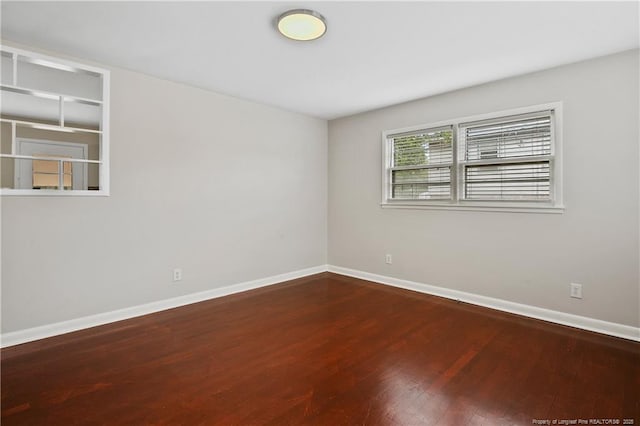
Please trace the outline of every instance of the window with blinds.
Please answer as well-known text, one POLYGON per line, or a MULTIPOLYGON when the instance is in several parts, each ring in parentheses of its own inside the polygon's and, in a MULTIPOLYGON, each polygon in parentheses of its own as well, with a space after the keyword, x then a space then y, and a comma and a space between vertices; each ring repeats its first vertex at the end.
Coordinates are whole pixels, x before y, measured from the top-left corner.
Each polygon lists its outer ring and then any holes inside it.
MULTIPOLYGON (((32 185, 33 189, 59 189, 60 185, 60 179, 62 174, 62 184, 64 185, 64 189, 71 190, 72 186, 73 171, 71 162, 62 162, 62 173, 60 170, 61 161, 41 160, 33 160, 32 167, 32 185)), ((44 154, 34 154, 38 157, 51 157, 51 156, 44 154)), ((57 158, 66 158, 68 157, 61 156, 57 158)))
POLYGON ((444 128, 427 129, 414 132, 390 136, 391 146, 391 165, 389 169, 391 186, 390 191, 390 198, 396 200, 440 200, 452 198, 453 136, 453 130, 452 125, 444 128))
POLYGON ((460 125, 462 158, 463 193, 461 198, 468 200, 551 201, 552 121, 551 111, 539 114, 518 116, 460 125))
POLYGON ((553 103, 497 113, 451 120, 433 124, 383 132, 383 207, 426 206, 435 208, 488 209, 519 211, 538 209, 555 212, 562 212, 561 153, 558 126, 560 125, 561 103, 553 103))

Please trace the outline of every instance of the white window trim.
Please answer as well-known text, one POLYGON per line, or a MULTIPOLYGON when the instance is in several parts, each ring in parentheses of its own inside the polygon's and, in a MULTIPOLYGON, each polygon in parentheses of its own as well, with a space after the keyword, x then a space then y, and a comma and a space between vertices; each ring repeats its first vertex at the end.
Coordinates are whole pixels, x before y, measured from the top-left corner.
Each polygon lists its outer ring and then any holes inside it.
MULTIPOLYGON (((103 80, 101 106, 101 125, 99 131, 52 125, 47 125, 18 120, 8 120, 2 119, 3 122, 10 122, 12 126, 12 157, 20 158, 15 152, 16 124, 29 125, 39 128, 49 128, 54 131, 100 133, 99 172, 99 190, 43 190, 21 189, 0 188, 0 196, 55 196, 59 197, 88 196, 110 196, 110 151, 109 147, 110 137, 110 71, 105 69, 38 53, 6 45, 0 44, 2 50, 13 54, 13 84, 7 86, 41 93, 46 96, 62 96, 68 98, 78 98, 73 96, 56 94, 40 90, 32 90, 28 88, 21 88, 16 85, 16 78, 17 64, 16 59, 18 55, 26 56, 46 64, 51 67, 65 70, 84 71, 101 75, 103 80)), ((94 161, 83 160, 88 163, 94 161)))
POLYGON ((443 210, 519 212, 530 213, 563 213, 565 208, 563 201, 563 192, 562 125, 563 121, 562 110, 562 102, 548 103, 452 119, 385 131, 382 132, 382 199, 381 208, 443 210), (457 161, 458 151, 458 134, 460 125, 464 123, 539 112, 546 110, 553 110, 552 130, 553 134, 552 141, 551 181, 552 201, 537 202, 533 201, 479 201, 461 200, 459 194, 461 163, 457 161), (452 174, 453 200, 394 200, 389 198, 390 178, 390 166, 389 162, 391 145, 389 136, 401 133, 412 132, 444 126, 453 126, 454 132, 454 163, 455 175, 452 174))

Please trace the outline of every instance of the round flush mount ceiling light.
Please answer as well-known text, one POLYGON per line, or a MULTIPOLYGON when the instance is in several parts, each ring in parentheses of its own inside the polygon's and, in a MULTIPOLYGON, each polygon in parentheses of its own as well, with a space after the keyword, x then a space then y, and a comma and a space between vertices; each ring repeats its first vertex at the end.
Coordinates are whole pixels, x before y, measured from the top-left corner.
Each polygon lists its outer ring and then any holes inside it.
POLYGON ((327 28, 325 19, 322 15, 312 10, 302 9, 289 10, 278 17, 277 24, 278 31, 287 38, 300 41, 309 41, 317 39, 321 37, 325 34, 327 28))

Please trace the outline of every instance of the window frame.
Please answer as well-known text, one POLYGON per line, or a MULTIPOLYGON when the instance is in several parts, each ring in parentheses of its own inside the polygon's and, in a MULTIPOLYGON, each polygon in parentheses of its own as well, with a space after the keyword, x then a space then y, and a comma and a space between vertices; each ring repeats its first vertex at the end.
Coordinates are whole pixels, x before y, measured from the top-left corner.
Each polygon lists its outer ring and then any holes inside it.
MULTIPOLYGON (((393 183, 393 172, 407 170, 433 169, 438 169, 449 168, 449 191, 450 199, 438 198, 433 199, 429 201, 449 201, 454 198, 454 193, 456 189, 455 173, 456 163, 456 159, 455 144, 452 143, 451 152, 451 163, 441 163, 426 165, 417 165, 393 166, 392 164, 395 160, 395 154, 391 144, 389 144, 389 164, 387 173, 388 175, 390 192, 392 191, 393 183)), ((447 130, 451 132, 452 141, 455 137, 455 131, 452 125, 447 126, 423 128, 416 132, 402 132, 406 135, 395 133, 387 137, 393 137, 412 136, 421 133, 441 132, 447 130)), ((394 201, 411 201, 411 199, 394 199, 394 201)))
POLYGON ((415 209, 448 210, 493 211, 539 213, 563 213, 565 208, 563 203, 562 178, 562 102, 547 103, 452 119, 384 131, 382 133, 382 200, 380 204, 382 208, 415 209), (464 125, 468 125, 484 121, 506 119, 512 116, 516 116, 539 113, 549 111, 551 116, 551 153, 548 157, 550 166, 550 192, 551 200, 543 200, 539 201, 527 200, 520 201, 516 200, 469 200, 463 198, 465 185, 463 172, 465 164, 463 155, 460 151, 461 147, 461 134, 464 125), (453 163, 451 171, 451 188, 452 198, 448 200, 400 200, 391 198, 391 178, 393 141, 392 137, 399 134, 425 131, 452 125, 453 131, 453 163))
POLYGON ((8 158, 41 159, 35 157, 16 155, 16 125, 25 126, 54 131, 69 132, 86 132, 99 134, 99 160, 89 160, 69 159, 68 162, 78 162, 87 165, 91 163, 99 164, 99 190, 26 189, 0 188, 0 196, 34 196, 38 197, 47 196, 67 197, 72 196, 110 196, 110 71, 106 69, 14 47, 10 45, 0 44, 0 49, 12 55, 13 68, 12 72, 13 84, 2 84, 2 87, 9 91, 16 90, 42 96, 59 98, 61 103, 65 100, 74 99, 82 103, 86 99, 71 95, 19 86, 16 84, 17 62, 18 56, 23 56, 40 62, 39 65, 70 71, 90 73, 100 75, 102 83, 102 95, 100 101, 88 99, 86 101, 98 103, 101 107, 100 130, 88 130, 80 128, 66 127, 63 120, 57 125, 20 120, 2 118, 3 122, 11 123, 12 150, 11 154, 1 154, 2 157, 8 158))

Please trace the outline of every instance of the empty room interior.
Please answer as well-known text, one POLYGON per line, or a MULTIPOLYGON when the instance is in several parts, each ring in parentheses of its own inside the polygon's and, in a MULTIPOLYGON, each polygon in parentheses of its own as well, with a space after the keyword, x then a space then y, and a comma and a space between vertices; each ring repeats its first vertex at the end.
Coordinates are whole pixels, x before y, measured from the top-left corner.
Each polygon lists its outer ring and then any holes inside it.
POLYGON ((1 237, 1 421, 3 425, 417 425, 640 424, 640 5, 639 1, 503 2, 319 2, 115 2, 1 1, 0 169, 1 237))

